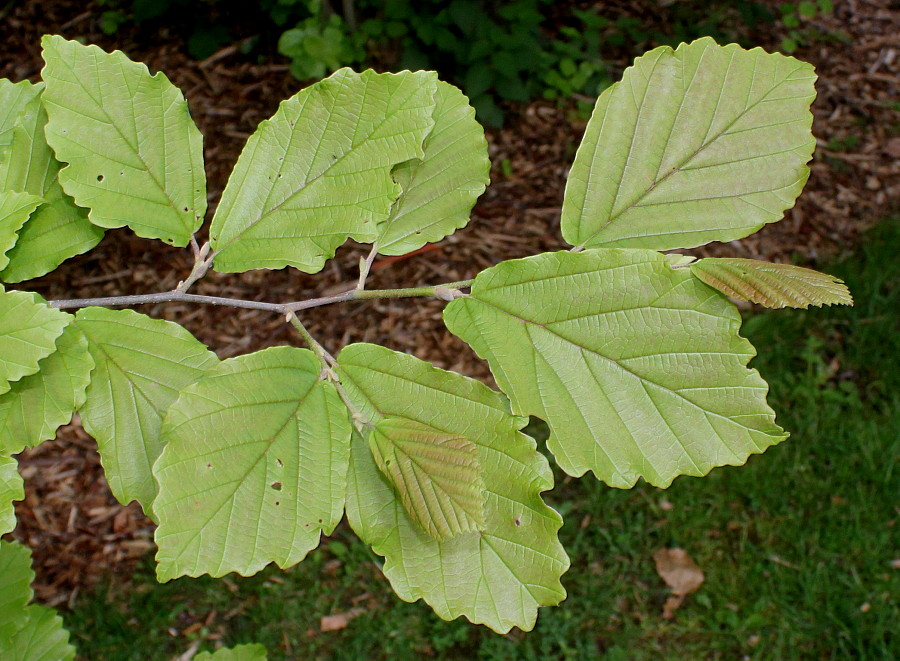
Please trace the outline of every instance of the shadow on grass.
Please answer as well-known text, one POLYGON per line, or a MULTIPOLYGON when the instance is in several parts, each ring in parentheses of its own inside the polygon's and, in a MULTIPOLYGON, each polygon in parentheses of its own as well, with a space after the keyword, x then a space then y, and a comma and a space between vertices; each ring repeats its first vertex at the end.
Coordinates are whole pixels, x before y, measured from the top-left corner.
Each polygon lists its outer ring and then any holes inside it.
POLYGON ((680 478, 666 492, 644 485, 628 491, 610 489, 592 479, 572 480, 557 473, 557 488, 546 497, 567 519, 560 536, 573 561, 564 581, 570 597, 558 608, 542 609, 535 632, 500 636, 462 621, 442 622, 423 603, 407 604, 396 599, 378 570, 379 560, 343 525, 329 543, 289 572, 268 569, 253 578, 183 579, 156 586, 150 561, 124 587, 112 584, 81 601, 64 618, 84 659, 162 659, 181 654, 197 639, 210 651, 216 643, 263 642, 271 659, 771 659, 900 659, 899 570, 891 564, 899 557, 897 509, 900 484, 896 463, 900 448, 900 287, 900 223, 888 220, 868 235, 857 257, 826 270, 845 279, 858 302, 854 308, 761 312, 746 320, 743 332, 762 354, 753 363, 771 384, 770 401, 792 438, 739 468, 720 468, 704 479, 680 478), (668 591, 655 573, 651 553, 663 545, 685 548, 707 575, 705 583, 669 621, 660 615, 668 591), (320 617, 355 610, 360 613, 344 630, 321 633, 320 617))

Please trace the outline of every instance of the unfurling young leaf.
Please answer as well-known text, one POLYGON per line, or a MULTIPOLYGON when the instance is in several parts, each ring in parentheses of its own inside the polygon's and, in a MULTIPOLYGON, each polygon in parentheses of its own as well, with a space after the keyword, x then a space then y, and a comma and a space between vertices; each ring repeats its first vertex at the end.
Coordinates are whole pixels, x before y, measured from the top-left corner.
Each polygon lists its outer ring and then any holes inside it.
POLYGON ((469 296, 449 303, 444 314, 448 328, 488 361, 500 388, 510 396, 513 413, 544 418, 552 431, 547 445, 564 471, 578 477, 589 469, 610 486, 631 488, 640 476, 655 486, 667 487, 677 475, 704 475, 717 466, 743 464, 751 453, 758 453, 786 438, 765 401, 767 387, 756 371, 745 368, 755 351, 738 333, 741 318, 732 304, 696 280, 684 269, 672 269, 664 255, 648 250, 599 249, 579 253, 559 252, 503 262, 478 274, 469 296))
POLYGON ((88 340, 88 349, 96 365, 87 392, 87 399, 80 412, 85 430, 96 439, 107 481, 114 496, 124 505, 136 499, 148 515, 153 516, 152 503, 157 491, 151 467, 163 448, 159 430, 166 411, 184 389, 218 363, 218 358, 184 328, 172 322, 154 319, 130 310, 115 311, 97 307, 87 307, 76 313, 76 325, 88 340))
POLYGON ((291 347, 277 347, 223 361, 195 384, 185 389, 169 410, 163 426, 163 441, 167 443, 153 470, 161 489, 154 506, 161 522, 156 532, 158 580, 207 574, 217 577, 232 571, 249 576, 273 561, 283 568, 296 564, 318 545, 321 531, 330 535, 344 513, 350 430, 349 416, 332 383, 320 379, 321 365, 312 351, 291 347))
POLYGON ((5 291, 0 286, 0 394, 10 391, 11 383, 39 371, 39 362, 55 350, 57 338, 61 335, 72 316, 59 310, 51 308, 36 294, 30 292, 14 291, 5 291))
POLYGON ((161 239, 176 246, 185 246, 202 222, 206 209, 206 186, 202 152, 202 136, 192 120, 182 93, 160 72, 151 76, 146 66, 129 60, 120 50, 108 54, 96 46, 85 46, 58 36, 45 36, 42 41, 45 64, 42 75, 46 88, 43 93, 43 103, 49 116, 45 134, 58 159, 69 164, 58 173, 63 189, 81 206, 90 209, 89 218, 94 224, 107 228, 129 227, 140 237, 161 239))
POLYGON ((0 451, 18 453, 25 447, 34 447, 43 441, 54 438, 59 427, 69 422, 75 410, 83 404, 94 362, 87 350, 87 342, 79 330, 73 325, 68 325, 56 342, 55 351, 39 362, 39 371, 10 384, 12 389, 0 396, 0 451))
POLYGON ((46 274, 70 257, 80 254, 94 247, 103 238, 104 230, 88 221, 86 210, 75 205, 71 197, 65 194, 59 182, 58 173, 61 166, 46 141, 44 130, 48 118, 38 94, 22 109, 13 127, 11 143, 6 153, 0 160, 0 191, 22 191, 42 198, 42 203, 19 232, 16 244, 7 254, 9 262, 0 273, 0 279, 10 282, 18 282, 46 274))
POLYGON ((852 305, 853 301, 848 289, 839 278, 810 269, 750 259, 730 258, 706 258, 693 263, 690 268, 693 274, 705 283, 731 297, 756 303, 769 308, 789 307, 806 309, 811 305, 852 305))
POLYGON ((768 54, 758 48, 747 52, 734 43, 723 47, 706 37, 677 48, 662 46, 636 59, 619 82, 606 89, 599 98, 569 175, 562 210, 561 226, 564 239, 572 245, 588 247, 609 246, 660 249, 689 248, 713 241, 727 241, 748 236, 767 223, 778 221, 800 193, 810 173, 806 164, 815 148, 809 107, 815 95, 813 66, 779 54, 768 54))
POLYGON ((397 491, 407 513, 424 530, 438 541, 450 538, 465 532, 476 531, 484 526, 484 483, 476 445, 463 436, 446 433, 415 421, 402 418, 384 418, 368 436, 373 456, 380 470, 397 491))
POLYGON ((433 114, 437 81, 434 72, 403 72, 396 74, 356 73, 346 68, 284 100, 273 117, 263 122, 248 141, 227 184, 210 229, 211 244, 215 252, 214 269, 223 272, 239 272, 257 268, 277 269, 288 265, 315 274, 348 237, 367 244, 377 239, 379 224, 386 220, 400 191, 390 174, 396 164, 425 157, 422 144, 434 125, 433 114))
POLYGON ((438 81, 433 118, 434 126, 424 143, 424 157, 396 165, 392 175, 402 190, 391 210, 389 218, 380 225, 375 245, 379 253, 387 255, 402 255, 422 247, 425 243, 439 241, 468 223, 472 207, 489 182, 490 161, 483 128, 475 119, 475 111, 460 90, 446 82, 438 81))
POLYGON ((411 517, 392 483, 380 472, 366 439, 358 431, 353 435, 346 514, 352 528, 377 554, 385 556, 384 572, 398 596, 410 602, 423 598, 441 618, 452 619, 461 615, 503 633, 515 626, 528 631, 534 626, 538 607, 557 604, 566 596, 559 579, 569 566, 568 558, 556 537, 562 518, 543 503, 540 493, 552 488, 552 474, 544 457, 536 451, 534 440, 518 431, 528 420, 510 415, 502 397, 481 383, 455 373, 442 371, 416 358, 375 345, 353 344, 343 349, 338 357, 341 384, 360 413, 377 426, 387 420, 390 427, 408 430, 424 428, 451 438, 464 438, 476 447, 483 481, 483 527, 442 540, 434 539, 411 517))
MULTIPOLYGON (((16 522, 14 507, 14 502, 24 498, 24 488, 22 478, 18 471, 17 460, 5 450, 0 449, 0 536, 15 530, 16 522)), ((2 612, 0 612, 0 620, 2 620, 2 612)))

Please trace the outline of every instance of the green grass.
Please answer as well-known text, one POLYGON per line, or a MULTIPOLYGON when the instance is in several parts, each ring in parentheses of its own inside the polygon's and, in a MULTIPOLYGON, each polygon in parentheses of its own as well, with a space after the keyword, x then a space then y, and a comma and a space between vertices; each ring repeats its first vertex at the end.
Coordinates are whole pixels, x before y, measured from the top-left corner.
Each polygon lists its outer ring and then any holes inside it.
POLYGON ((900 573, 890 562, 899 557, 898 530, 900 427, 900 286, 900 222, 886 222, 868 235, 857 257, 827 270, 846 279, 857 301, 856 308, 763 312, 748 319, 744 331, 762 354, 754 363, 771 384, 771 401, 792 438, 739 468, 720 468, 704 479, 680 478, 666 492, 645 485, 629 491, 612 490, 591 479, 562 479, 546 499, 566 516, 561 538, 573 561, 564 581, 570 596, 560 607, 542 610, 534 632, 500 636, 461 621, 442 622, 422 603, 406 604, 395 598, 377 568, 378 559, 342 525, 328 545, 288 572, 269 569, 252 578, 184 579, 156 586, 149 559, 128 585, 112 584, 81 600, 64 618, 85 660, 164 659, 184 652, 197 637, 211 650, 215 635, 228 645, 261 641, 272 659, 674 659, 900 659, 900 573), (668 591, 655 573, 651 554, 663 545, 684 547, 706 573, 706 582, 669 621, 660 615, 668 591), (319 632, 321 615, 364 609, 343 631, 319 632), (191 623, 210 622, 188 637, 180 633, 191 623))

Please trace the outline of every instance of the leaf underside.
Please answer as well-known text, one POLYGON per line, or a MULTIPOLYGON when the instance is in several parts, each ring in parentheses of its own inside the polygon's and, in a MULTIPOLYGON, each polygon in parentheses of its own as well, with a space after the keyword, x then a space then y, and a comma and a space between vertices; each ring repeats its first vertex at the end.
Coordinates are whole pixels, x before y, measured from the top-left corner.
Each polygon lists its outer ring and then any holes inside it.
POLYGON ((15 530, 16 524, 14 502, 24 499, 24 486, 22 478, 18 471, 17 460, 5 451, 0 450, 0 536, 15 530))
POLYGON ((43 441, 54 438, 59 427, 69 422, 75 410, 83 404, 94 362, 87 350, 87 342, 79 330, 73 325, 68 325, 56 342, 55 351, 39 362, 39 371, 11 384, 11 390, 0 396, 0 451, 18 453, 25 447, 34 447, 43 441))
POLYGON ((660 250, 695 247, 712 241, 728 241, 747 236, 767 223, 778 221, 800 193, 809 175, 807 164, 815 146, 809 107, 815 95, 813 66, 779 54, 768 54, 758 48, 746 52, 735 44, 720 47, 709 37, 672 49, 664 45, 636 59, 620 81, 604 91, 599 98, 569 176, 562 209, 561 228, 565 240, 575 246, 639 247, 660 250))
POLYGON ((443 315, 449 329, 488 361, 500 388, 509 395, 514 414, 543 417, 552 431, 548 446, 564 471, 577 477, 590 470, 612 487, 630 488, 640 476, 655 486, 666 487, 677 475, 704 475, 717 466, 743 464, 751 453, 758 453, 785 438, 765 400, 767 384, 745 365, 756 352, 738 333, 741 318, 732 304, 681 269, 672 269, 664 255, 648 250, 597 249, 578 253, 560 252, 504 262, 477 275, 470 296, 450 302, 443 315))
POLYGON ((318 272, 347 237, 369 244, 377 237, 377 225, 387 219, 400 190, 390 175, 395 164, 423 157, 422 143, 432 128, 436 75, 432 72, 402 72, 398 74, 357 73, 345 68, 283 101, 273 117, 261 123, 243 150, 226 187, 210 228, 211 244, 216 253, 214 268, 221 272, 239 272, 257 268, 277 269, 289 265, 310 273, 318 272))
POLYGON ((90 250, 103 238, 104 230, 88 221, 87 211, 75 205, 71 197, 65 194, 59 182, 58 173, 61 166, 46 141, 44 128, 48 119, 39 96, 35 96, 24 108, 16 120, 11 135, 11 143, 7 152, 0 162, 0 190, 23 191, 42 198, 42 203, 30 217, 18 235, 18 240, 8 255, 10 262, 0 273, 0 278, 8 282, 18 282, 43 275, 53 270, 66 259, 90 250))
POLYGON ((434 126, 424 143, 424 157, 396 165, 392 176, 401 188, 401 194, 392 207, 389 218, 380 225, 375 245, 379 253, 387 255, 402 255, 422 247, 425 243, 439 241, 468 223, 472 207, 489 182, 490 162, 483 127, 475 120, 475 112, 459 89, 442 81, 438 81, 433 118, 434 126))
POLYGON ((756 260, 736 258, 705 258, 691 265, 691 272, 705 283, 731 297, 756 303, 769 308, 807 308, 811 305, 852 305, 853 301, 849 291, 842 281, 833 276, 813 270, 786 264, 780 264, 756 260))
POLYGON ((431 537, 411 518, 391 482, 380 472, 365 437, 355 431, 352 442, 346 515, 354 531, 380 555, 386 557, 383 570, 398 596, 407 601, 423 599, 445 620, 463 615, 474 623, 482 623, 501 633, 515 626, 528 631, 534 626, 538 607, 557 604, 566 596, 559 580, 570 564, 556 537, 562 518, 542 502, 540 493, 552 487, 552 474, 545 459, 536 451, 534 441, 518 431, 528 420, 510 416, 501 397, 478 381, 437 369, 414 357, 374 345, 356 344, 344 348, 338 357, 340 381, 355 407, 372 423, 403 420, 407 428, 422 427, 465 440, 476 446, 484 483, 483 528, 440 541, 431 537))
POLYGON ((4 158, 4 153, 13 139, 13 130, 18 117, 28 103, 36 97, 42 88, 40 84, 35 85, 26 80, 14 83, 7 79, 0 79, 0 159, 4 158))
POLYGON ((63 628, 63 620, 54 609, 35 604, 25 607, 26 622, 12 636, 7 647, 0 648, 4 661, 71 661, 75 658, 76 650, 69 642, 69 632, 63 628))
POLYGON ((39 361, 54 352, 57 338, 61 335, 71 316, 59 310, 51 308, 35 293, 19 291, 5 291, 0 287, 0 394, 8 392, 11 387, 10 382, 16 381, 39 370, 39 361))
POLYGON ((31 553, 29 548, 17 542, 0 541, 0 652, 8 644, 12 635, 25 624, 27 618, 25 607, 33 596, 31 585, 35 575, 31 567, 31 553))
POLYGON ((161 239, 176 246, 185 246, 202 222, 206 209, 206 185, 202 153, 202 136, 192 120, 182 93, 161 72, 151 76, 145 64, 132 62, 120 50, 108 54, 96 46, 85 46, 58 36, 45 36, 42 41, 45 66, 41 72, 46 86, 42 99, 49 117, 45 134, 58 159, 69 164, 58 173, 63 188, 80 206, 90 209, 90 222, 105 228, 129 227, 140 237, 161 239))
POLYGON ((124 505, 136 499, 148 515, 152 516, 152 504, 158 490, 152 474, 152 466, 162 450, 160 429, 166 410, 177 398, 180 392, 219 362, 216 356, 181 326, 172 322, 154 319, 130 310, 111 310, 89 306, 76 314, 77 327, 87 339, 89 352, 95 364, 85 403, 80 412, 83 427, 96 440, 107 481, 114 496, 124 505))
POLYGON ((7 253, 15 244, 19 237, 19 232, 32 213, 43 202, 40 197, 28 193, 7 191, 0 193, 0 269, 4 269, 10 263, 7 253))
POLYGON ((467 532, 476 531, 484 526, 484 486, 476 445, 463 436, 449 434, 414 421, 402 418, 386 418, 381 420, 369 436, 370 447, 377 465, 382 473, 395 488, 409 517, 431 536, 440 541, 467 532))
POLYGON ((185 390, 169 410, 162 429, 166 445, 153 470, 161 489, 155 505, 160 524, 156 532, 158 580, 165 581, 178 576, 207 574, 217 577, 232 571, 249 576, 273 561, 283 568, 296 564, 318 545, 321 531, 329 535, 343 516, 350 437, 350 418, 332 383, 318 379, 322 368, 312 351, 291 347, 276 347, 224 361, 202 379, 185 390))

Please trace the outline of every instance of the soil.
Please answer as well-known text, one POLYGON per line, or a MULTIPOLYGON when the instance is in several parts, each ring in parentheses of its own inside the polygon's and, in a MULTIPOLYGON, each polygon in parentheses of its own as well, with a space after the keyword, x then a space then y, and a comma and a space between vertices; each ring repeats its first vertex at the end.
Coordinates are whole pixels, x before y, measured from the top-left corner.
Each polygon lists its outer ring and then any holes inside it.
MULTIPOLYGON (((813 106, 818 147, 807 189, 785 219, 746 239, 697 249, 698 254, 728 255, 812 264, 851 252, 867 226, 896 213, 900 179, 900 121, 897 98, 900 39, 898 4, 885 0, 837 0, 834 14, 804 23, 823 35, 800 47, 794 55, 817 66, 819 95, 813 106)), ((156 71, 162 71, 185 92, 193 116, 203 132, 212 212, 243 144, 259 122, 274 113, 279 102, 302 88, 277 58, 261 64, 244 57, 237 46, 228 46, 200 63, 188 57, 179 31, 163 26, 150 33, 129 27, 110 37, 99 30, 100 6, 67 0, 48 3, 32 0, 1 9, 0 77, 37 80, 41 66, 39 38, 47 33, 79 38, 109 50, 119 48, 156 71)), ((368 285, 374 288, 413 286, 466 279, 502 260, 565 247, 559 235, 559 211, 566 176, 586 122, 571 109, 540 101, 510 111, 505 129, 489 132, 493 183, 474 210, 471 224, 451 237, 407 256, 376 260, 368 285)), ((26 480, 26 499, 17 504, 18 527, 12 535, 34 549, 37 600, 50 605, 71 604, 105 572, 128 574, 137 559, 151 552, 153 526, 136 505, 120 506, 109 494, 94 444, 75 419, 53 440, 20 455, 20 469, 26 480)), ((489 371, 466 346, 444 331, 440 301, 381 300, 319 308, 302 319, 333 353, 349 342, 376 342, 489 382, 489 371)), ((169 290, 190 272, 191 252, 137 238, 126 230, 110 231, 95 251, 67 262, 52 274, 23 285, 51 299, 118 295, 169 290)), ((263 312, 170 304, 142 307, 140 312, 181 323, 223 358, 274 345, 298 342, 282 318, 263 312)), ((272 301, 294 301, 351 289, 364 248, 347 244, 319 275, 310 276, 291 269, 230 275, 212 273, 194 287, 193 292, 272 301)), ((606 16, 635 15, 650 24, 661 22, 660 1, 577 3, 581 8, 596 4, 606 16)), ((776 51, 782 34, 770 24, 756 31, 745 30, 745 40, 776 51)), ((603 51, 617 79, 632 54, 618 50, 603 51)))

